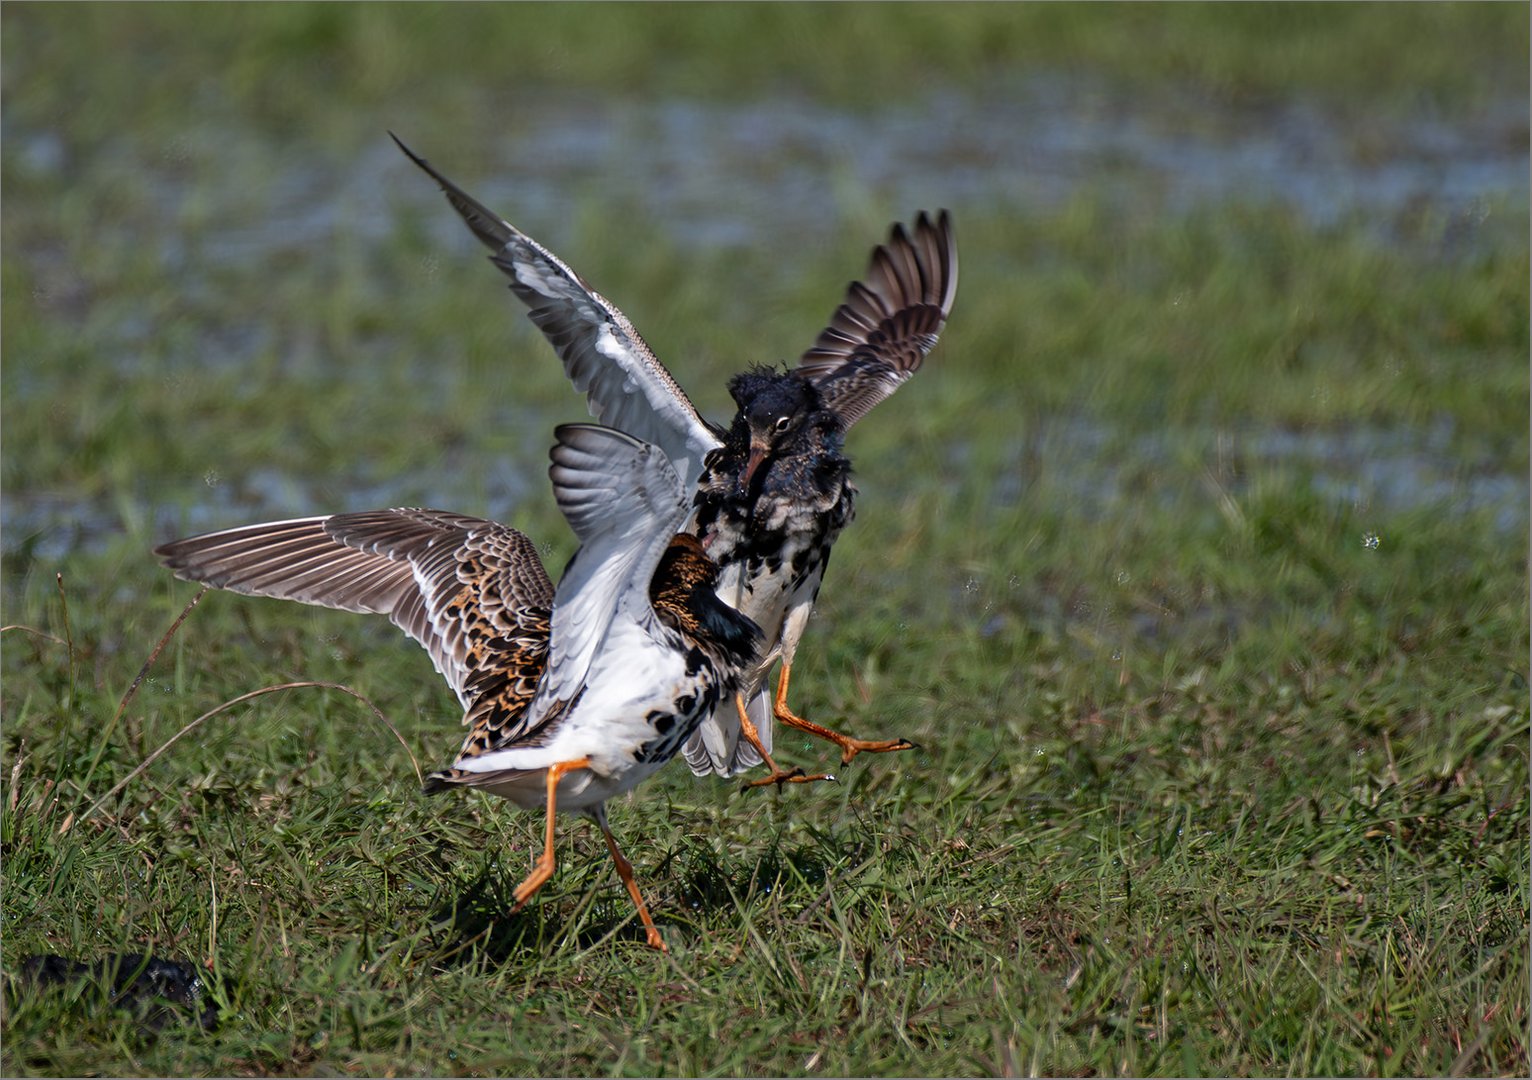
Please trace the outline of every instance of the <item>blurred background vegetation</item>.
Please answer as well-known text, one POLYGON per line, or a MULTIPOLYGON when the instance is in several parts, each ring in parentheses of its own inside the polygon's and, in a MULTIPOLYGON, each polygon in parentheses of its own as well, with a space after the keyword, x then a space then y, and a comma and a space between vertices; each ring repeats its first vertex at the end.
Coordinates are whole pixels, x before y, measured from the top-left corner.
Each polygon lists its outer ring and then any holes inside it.
MULTIPOLYGON (((109 1010, 7 990, 5 1068, 33 1072, 674 1072, 1524 1073, 1527 1067, 1528 11, 1515 4, 6 5, 2 13, 0 492, 4 635, 4 971, 32 952, 157 951, 205 961, 226 1020, 219 1033, 134 1034, 109 1010), (218 702, 287 677, 344 681, 380 704, 424 765, 443 764, 459 733, 428 661, 377 621, 219 595, 205 597, 119 719, 118 701, 192 590, 153 565, 151 545, 198 529, 331 510, 432 503, 517 524, 543 544, 555 574, 572 546, 545 486, 551 427, 585 414, 548 350, 439 195, 391 146, 389 130, 572 265, 630 316, 709 417, 727 418, 726 375, 806 348, 888 224, 941 205, 954 211, 963 263, 954 320, 924 371, 851 434, 863 500, 835 556, 793 687, 811 717, 921 741, 920 755, 855 763, 840 786, 759 799, 670 770, 613 812, 681 966, 635 954, 623 896, 585 828, 562 828, 560 873, 535 912, 503 918, 539 825, 481 800, 423 803, 399 747, 344 695, 272 696, 178 744, 91 822, 57 833, 165 739, 218 702)), ((784 756, 813 766, 825 748, 789 739, 784 756)))

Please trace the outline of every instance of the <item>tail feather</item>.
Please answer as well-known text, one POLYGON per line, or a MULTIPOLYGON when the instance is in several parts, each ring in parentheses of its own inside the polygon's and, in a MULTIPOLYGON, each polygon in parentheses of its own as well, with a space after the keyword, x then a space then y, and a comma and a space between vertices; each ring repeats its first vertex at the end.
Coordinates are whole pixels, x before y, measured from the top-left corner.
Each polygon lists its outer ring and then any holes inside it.
MULTIPOLYGON (((761 764, 763 760, 752 744, 743 737, 733 700, 723 702, 713 714, 706 718, 684 746, 682 753, 693 773, 698 776, 717 775, 725 778, 739 775, 761 764)), ((747 701, 747 714, 755 726, 768 753, 773 749, 773 716, 767 690, 763 688, 747 701)))
POLYGON ((421 789, 423 795, 433 795, 457 788, 473 788, 490 789, 491 793, 510 798, 510 789, 524 789, 531 794, 531 801, 535 803, 540 797, 546 774, 545 769, 506 769, 474 772, 457 767, 428 773, 421 789))

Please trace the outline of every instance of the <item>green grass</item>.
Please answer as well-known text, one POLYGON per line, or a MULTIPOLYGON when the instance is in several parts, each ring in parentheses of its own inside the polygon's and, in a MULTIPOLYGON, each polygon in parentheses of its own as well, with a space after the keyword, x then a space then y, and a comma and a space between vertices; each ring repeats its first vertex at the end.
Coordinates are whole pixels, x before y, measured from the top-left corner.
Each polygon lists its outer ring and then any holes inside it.
POLYGON ((494 123, 507 125, 549 91, 745 97, 779 90, 863 105, 922 93, 925 73, 954 73, 974 82, 1030 70, 1086 70, 1139 87, 1170 79, 1192 91, 1257 104, 1289 97, 1296 87, 1363 115, 1427 107, 1470 108, 1522 78, 1528 51, 1528 19, 1513 4, 1171 4, 1118 11, 1092 4, 786 4, 761 8, 724 4, 481 5, 449 14, 431 6, 371 4, 356 12, 337 5, 238 5, 211 14, 196 5, 82 5, 69 21, 51 15, 46 4, 8 3, 7 87, 32 82, 25 100, 8 105, 28 120, 89 101, 71 123, 82 137, 137 130, 145 116, 236 107, 245 121, 275 133, 333 123, 329 138, 356 139, 355 115, 415 98, 437 101, 436 124, 485 132, 487 103, 495 103, 494 123))
MULTIPOLYGON (((0 963, 14 977, 25 955, 145 951, 206 965, 220 1026, 145 1032, 92 988, 40 995, 7 981, 0 1069, 17 1074, 1525 1074, 1528 1067, 1528 522, 1528 218, 1524 206, 1486 203, 1477 224, 1428 211, 1321 226, 1269 205, 1129 206, 1087 183, 1064 207, 958 216, 963 278, 953 322, 927 368, 850 436, 863 498, 835 556, 793 680, 796 705, 855 734, 910 736, 922 750, 834 767, 826 745, 782 734, 783 759, 843 773, 839 785, 742 794, 672 767, 610 810, 672 952, 653 954, 591 825, 561 824, 558 873, 526 912, 510 916, 510 894, 540 846, 541 818, 481 797, 422 799, 407 752, 353 696, 309 687, 270 694, 207 719, 89 819, 82 813, 192 719, 241 694, 290 679, 342 683, 377 704, 425 768, 442 766, 460 738, 455 706, 424 654, 382 621, 211 592, 189 616, 118 719, 119 701, 194 589, 157 568, 147 550, 172 535, 280 513, 431 501, 504 518, 545 543, 555 572, 572 545, 544 487, 551 428, 584 410, 469 238, 434 228, 449 212, 400 161, 385 178, 388 221, 366 233, 359 210, 234 259, 217 246, 274 205, 273 182, 243 142, 167 155, 184 124, 235 123, 327 172, 404 113, 435 134, 431 154, 473 190, 485 175, 471 136, 527 93, 755 93, 781 86, 856 106, 915 85, 908 68, 960 82, 1043 62, 1254 102, 1302 95, 1362 114, 1430 105, 1460 121, 1526 65, 1526 9, 1464 5, 1104 11, 1075 7, 607 9, 602 35, 582 8, 473 7, 455 25, 421 7, 89 8, 71 25, 45 6, 5 5, 5 120, 27 130, 56 123, 72 166, 65 184, 4 156, 1 482, 7 499, 3 607, 4 717, 0 963), (865 80, 842 63, 855 29, 865 80)), ((799 251, 692 250, 628 207, 580 199, 574 221, 535 231, 629 313, 710 416, 724 415, 727 373, 804 348, 893 208, 860 191, 840 230, 799 251)))

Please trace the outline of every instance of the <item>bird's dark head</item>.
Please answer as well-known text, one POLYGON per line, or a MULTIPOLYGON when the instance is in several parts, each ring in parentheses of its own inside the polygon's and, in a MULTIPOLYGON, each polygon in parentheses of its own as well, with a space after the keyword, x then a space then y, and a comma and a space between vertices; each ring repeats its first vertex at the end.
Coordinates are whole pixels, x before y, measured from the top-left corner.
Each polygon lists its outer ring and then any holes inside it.
POLYGON ((706 553, 704 546, 695 536, 687 533, 679 533, 671 539, 656 570, 653 580, 657 588, 663 583, 670 583, 689 592, 695 586, 710 589, 716 585, 719 574, 719 567, 706 553))
POLYGON ((746 465, 741 478, 742 486, 748 489, 753 476, 762 463, 795 440, 803 431, 811 426, 822 410, 819 394, 811 383, 795 374, 758 367, 737 375, 730 381, 729 390, 739 408, 730 435, 747 453, 746 465))
POLYGON ((719 599, 714 591, 720 570, 694 535, 682 533, 671 539, 651 581, 650 596, 657 615, 669 625, 717 650, 732 666, 743 667, 758 660, 763 635, 756 623, 719 599))

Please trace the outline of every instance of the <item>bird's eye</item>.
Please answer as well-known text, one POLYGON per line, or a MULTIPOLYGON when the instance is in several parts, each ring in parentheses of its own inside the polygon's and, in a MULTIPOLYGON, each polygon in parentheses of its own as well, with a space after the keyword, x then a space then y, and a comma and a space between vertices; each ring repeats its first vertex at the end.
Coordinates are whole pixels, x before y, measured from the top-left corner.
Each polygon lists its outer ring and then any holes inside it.
POLYGON ((775 423, 775 432, 782 433, 788 430, 790 422, 790 417, 785 415, 778 418, 775 423))

